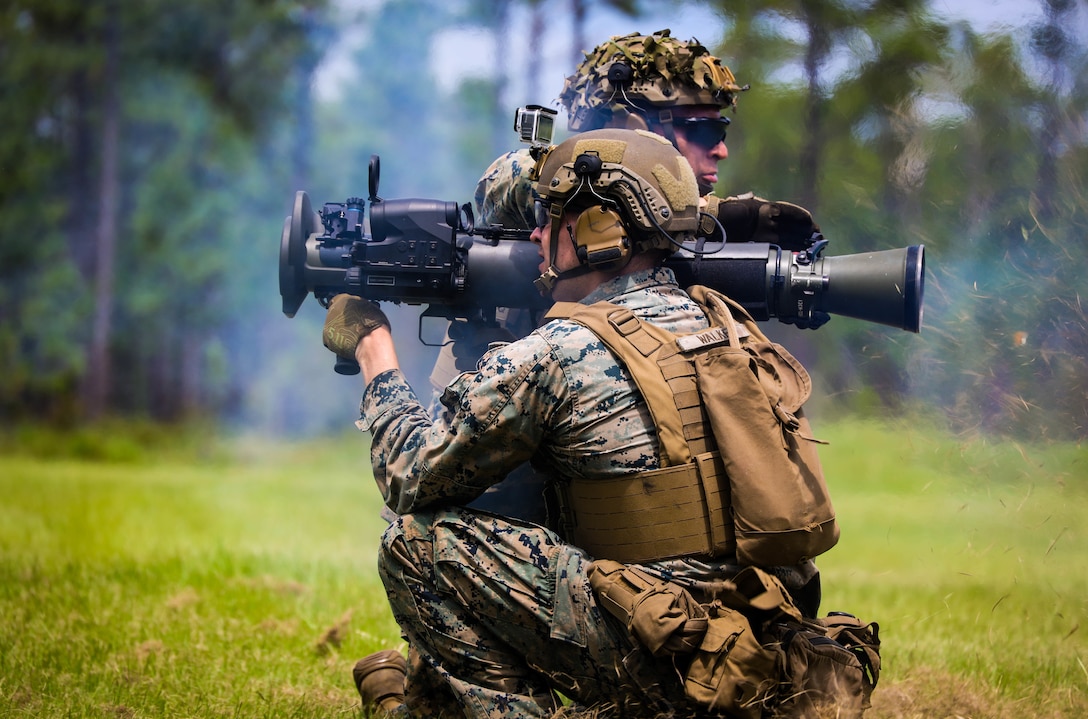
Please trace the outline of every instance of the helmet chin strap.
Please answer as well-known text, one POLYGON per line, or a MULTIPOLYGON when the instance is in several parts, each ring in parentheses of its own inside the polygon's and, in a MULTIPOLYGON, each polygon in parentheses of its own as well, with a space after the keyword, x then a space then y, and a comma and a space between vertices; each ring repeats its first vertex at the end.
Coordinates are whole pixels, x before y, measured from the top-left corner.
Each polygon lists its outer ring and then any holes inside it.
MULTIPOLYGON (((550 297, 559 281, 582 276, 594 270, 587 264, 580 264, 576 267, 561 272, 556 265, 562 223, 558 222, 558 217, 552 217, 549 247, 549 265, 543 273, 534 281, 534 285, 542 296, 550 297)), ((566 222, 567 233, 577 255, 577 246, 571 225, 566 222)))
POLYGON ((671 109, 667 108, 657 110, 640 108, 634 105, 614 104, 612 111, 611 121, 608 126, 624 129, 640 129, 662 135, 675 147, 679 150, 677 143, 674 126, 674 115, 671 109), (651 128, 651 123, 655 126, 651 128))
POLYGON ((673 112, 669 109, 662 109, 657 113, 656 121, 661 129, 661 134, 668 139, 673 146, 679 151, 678 143, 676 139, 673 121, 673 112))

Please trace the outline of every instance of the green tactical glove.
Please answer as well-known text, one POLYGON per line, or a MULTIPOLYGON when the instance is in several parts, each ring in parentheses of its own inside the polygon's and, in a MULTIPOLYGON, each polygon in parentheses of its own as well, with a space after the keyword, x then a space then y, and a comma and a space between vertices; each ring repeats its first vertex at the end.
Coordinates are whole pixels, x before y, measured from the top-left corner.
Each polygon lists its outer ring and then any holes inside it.
POLYGON ((718 206, 718 219, 725 229, 728 242, 754 242, 775 244, 785 250, 796 251, 807 249, 822 237, 818 226, 805 208, 786 202, 773 202, 748 193, 740 196, 723 199, 718 206))
POLYGON ((388 319, 375 303, 347 294, 340 294, 335 296, 329 306, 323 330, 324 346, 340 357, 354 361, 356 348, 361 339, 379 326, 391 327, 388 319))

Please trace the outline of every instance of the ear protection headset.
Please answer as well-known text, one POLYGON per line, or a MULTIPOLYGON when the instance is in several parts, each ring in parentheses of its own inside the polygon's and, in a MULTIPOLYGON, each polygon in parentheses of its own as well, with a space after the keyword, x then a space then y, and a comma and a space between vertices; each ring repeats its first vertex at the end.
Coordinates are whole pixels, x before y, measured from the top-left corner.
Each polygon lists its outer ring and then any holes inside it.
POLYGON ((596 271, 621 272, 637 253, 677 245, 698 226, 697 185, 690 167, 664 137, 650 133, 602 128, 578 135, 544 152, 528 175, 541 199, 536 222, 547 230, 546 268, 534 283, 542 294, 549 295, 558 282, 596 271), (558 252, 565 242, 578 263, 561 271, 557 265, 558 252), (546 206, 547 215, 538 214, 546 206))
POLYGON ((619 214, 613 209, 602 205, 598 205, 587 209, 580 214, 575 224, 574 239, 579 260, 595 269, 606 269, 624 263, 630 254, 630 243, 619 214))
MULTIPOLYGON (((593 269, 606 269, 621 265, 630 255, 631 249, 627 231, 613 203, 601 197, 604 203, 589 207, 578 216, 572 237, 579 260, 593 269)), ((602 170, 602 160, 597 154, 583 153, 576 158, 573 167, 575 175, 590 182, 598 178, 602 170)))

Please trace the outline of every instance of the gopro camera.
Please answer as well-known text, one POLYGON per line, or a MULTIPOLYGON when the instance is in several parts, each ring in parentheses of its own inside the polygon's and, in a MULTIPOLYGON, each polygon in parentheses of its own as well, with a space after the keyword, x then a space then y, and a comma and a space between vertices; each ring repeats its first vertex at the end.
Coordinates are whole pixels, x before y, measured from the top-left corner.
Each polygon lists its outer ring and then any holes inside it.
POLYGON ((545 147, 551 144, 554 126, 554 119, 557 114, 556 110, 537 105, 529 105, 517 109, 515 115, 514 128, 518 133, 521 141, 528 143, 533 147, 545 147))

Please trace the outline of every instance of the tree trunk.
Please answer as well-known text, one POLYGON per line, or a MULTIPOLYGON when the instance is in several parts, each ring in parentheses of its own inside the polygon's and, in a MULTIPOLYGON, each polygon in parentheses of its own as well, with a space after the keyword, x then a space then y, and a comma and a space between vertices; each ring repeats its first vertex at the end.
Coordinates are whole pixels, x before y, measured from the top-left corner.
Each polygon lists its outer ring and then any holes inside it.
POLYGON ((543 44, 543 37, 545 29, 545 4, 538 1, 532 3, 530 7, 530 25, 528 43, 528 80, 526 96, 530 102, 547 105, 539 96, 539 70, 543 66, 541 49, 543 44))
POLYGON ((584 52, 590 48, 586 48, 585 35, 586 13, 586 4, 585 0, 571 0, 572 14, 572 44, 571 73, 584 59, 584 52))
POLYGON ((830 39, 818 13, 818 9, 810 8, 808 3, 802 3, 809 38, 804 60, 804 68, 807 84, 805 130, 800 159, 800 203, 815 215, 818 214, 819 192, 819 175, 824 140, 823 125, 824 98, 820 72, 829 52, 830 39))
MULTIPOLYGON (((493 85, 492 140, 492 154, 496 156, 506 151, 509 135, 506 123, 513 117, 513 110, 507 111, 509 80, 509 51, 508 40, 512 33, 510 23, 510 0, 498 0, 494 3, 492 16, 494 20, 493 32, 495 44, 495 53, 493 71, 494 81, 493 85)), ((526 71, 531 78, 535 66, 530 62, 526 71)))
POLYGON ((1063 119, 1061 110, 1062 96, 1066 78, 1065 65, 1068 60, 1070 43, 1063 28, 1072 26, 1069 16, 1072 5, 1048 0, 1043 0, 1046 22, 1035 31, 1035 49, 1047 65, 1048 73, 1047 83, 1050 88, 1047 101, 1043 103, 1043 115, 1040 142, 1042 149, 1037 177, 1038 220, 1046 226, 1053 220, 1055 213, 1054 197, 1057 193, 1057 171, 1059 148, 1063 132, 1063 119))
POLYGON ((190 330, 184 334, 181 340, 181 354, 179 372, 179 378, 180 396, 178 400, 177 413, 183 419, 191 419, 197 416, 203 405, 202 399, 204 384, 202 373, 204 339, 197 332, 190 330))
POLYGON ((119 204, 119 136, 121 117, 121 96, 119 88, 119 50, 120 40, 116 10, 111 6, 106 14, 105 41, 106 56, 102 81, 101 157, 98 201, 99 209, 95 237, 94 307, 92 333, 84 395, 85 413, 90 420, 100 417, 106 412, 110 389, 110 363, 109 348, 112 328, 115 258, 119 204))
POLYGON ((75 73, 71 86, 73 110, 70 157, 66 171, 67 179, 66 191, 68 200, 66 230, 71 255, 85 285, 89 287, 94 278, 95 266, 95 229, 97 225, 97 209, 89 200, 93 196, 95 185, 94 170, 97 160, 94 116, 96 108, 96 93, 89 80, 87 70, 83 68, 75 73))

